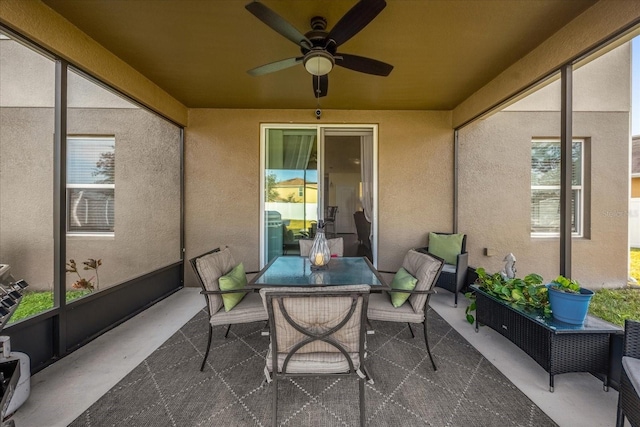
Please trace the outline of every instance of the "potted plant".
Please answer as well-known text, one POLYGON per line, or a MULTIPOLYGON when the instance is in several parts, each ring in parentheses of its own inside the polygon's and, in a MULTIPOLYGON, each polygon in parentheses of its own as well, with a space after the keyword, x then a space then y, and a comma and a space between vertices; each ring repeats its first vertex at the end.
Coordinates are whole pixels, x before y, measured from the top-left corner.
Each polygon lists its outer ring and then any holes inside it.
POLYGON ((590 301, 594 294, 591 290, 581 287, 578 282, 560 275, 553 281, 547 285, 549 298, 553 318, 566 323, 577 325, 582 325, 586 317, 590 301))
MULTIPOLYGON (((512 278, 506 277, 500 273, 489 274, 481 267, 476 269, 476 273, 478 277, 475 283, 484 291, 496 298, 513 305, 519 306, 525 309, 538 310, 545 316, 550 316, 549 302, 547 298, 547 289, 543 284, 543 279, 540 275, 533 273, 529 274, 523 278, 512 278)), ((471 304, 467 307, 465 314, 468 322, 472 324, 475 318, 470 313, 475 310, 476 306, 472 291, 464 296, 472 300, 471 304)))

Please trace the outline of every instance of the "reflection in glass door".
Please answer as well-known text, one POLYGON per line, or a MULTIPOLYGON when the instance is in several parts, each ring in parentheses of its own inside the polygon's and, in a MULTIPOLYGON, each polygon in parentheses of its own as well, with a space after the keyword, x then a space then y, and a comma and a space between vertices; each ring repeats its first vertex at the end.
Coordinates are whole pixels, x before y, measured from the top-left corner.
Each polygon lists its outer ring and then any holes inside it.
POLYGON ((299 239, 314 237, 318 216, 318 141, 316 128, 284 129, 267 129, 265 144, 264 193, 264 231, 265 235, 264 254, 264 264, 281 255, 299 255, 299 239))

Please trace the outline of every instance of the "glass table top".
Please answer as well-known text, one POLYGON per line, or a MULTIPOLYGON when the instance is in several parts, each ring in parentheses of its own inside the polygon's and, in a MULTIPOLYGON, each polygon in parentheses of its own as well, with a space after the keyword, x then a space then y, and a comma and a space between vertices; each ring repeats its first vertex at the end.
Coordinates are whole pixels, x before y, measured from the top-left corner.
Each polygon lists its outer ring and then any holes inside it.
POLYGON ((582 325, 575 325, 556 320, 552 316, 546 317, 542 314, 541 310, 527 309, 520 305, 508 303, 493 296, 483 290, 476 284, 470 286, 474 291, 480 293, 489 298, 521 314, 551 330, 557 333, 573 333, 580 332, 589 333, 605 331, 609 332, 614 331, 622 332, 622 329, 597 317, 589 315, 587 317, 582 325))
POLYGON ((282 286, 320 286, 365 284, 374 287, 386 288, 387 287, 372 264, 365 257, 342 257, 332 258, 326 269, 312 271, 310 262, 307 257, 291 256, 281 256, 276 258, 269 264, 249 282, 249 287, 282 286))

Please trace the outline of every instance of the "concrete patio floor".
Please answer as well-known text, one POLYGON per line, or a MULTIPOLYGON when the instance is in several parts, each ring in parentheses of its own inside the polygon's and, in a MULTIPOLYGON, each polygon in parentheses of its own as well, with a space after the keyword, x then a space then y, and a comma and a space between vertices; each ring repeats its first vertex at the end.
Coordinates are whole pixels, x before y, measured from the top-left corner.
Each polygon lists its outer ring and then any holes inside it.
MULTIPOLYGON (((185 288, 66 357, 34 375, 31 380, 31 396, 13 417, 17 427, 46 426, 66 426, 90 406, 204 307, 204 299, 197 288, 185 288)), ((604 393, 601 381, 588 373, 573 373, 557 375, 555 379, 555 392, 548 392, 548 374, 520 349, 499 334, 487 327, 482 327, 478 333, 465 321, 464 312, 467 303, 464 297, 460 298, 459 307, 453 308, 453 296, 447 291, 440 290, 431 300, 430 306, 461 334, 549 416, 561 426, 614 426, 618 393, 613 389, 604 393)))

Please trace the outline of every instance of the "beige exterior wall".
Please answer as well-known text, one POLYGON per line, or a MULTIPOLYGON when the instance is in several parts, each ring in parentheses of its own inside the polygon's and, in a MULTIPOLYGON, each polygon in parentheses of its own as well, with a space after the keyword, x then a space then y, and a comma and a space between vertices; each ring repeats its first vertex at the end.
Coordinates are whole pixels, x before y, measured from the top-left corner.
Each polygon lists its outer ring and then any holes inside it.
MULTIPOLYGON (((67 239, 67 259, 75 259, 79 265, 88 258, 102 259, 103 266, 99 269, 101 289, 136 277, 180 260, 180 178, 178 133, 176 127, 142 110, 116 110, 81 109, 71 112, 69 119, 69 133, 87 135, 114 135, 116 141, 115 234, 109 237, 74 236, 67 239)), ((11 265, 15 277, 26 279, 32 290, 51 290, 53 285, 53 153, 52 148, 53 110, 38 108, 0 108, 0 233, 0 261, 11 265)), ((68 274, 67 283, 69 287, 77 278, 68 274)), ((82 271, 84 277, 89 278, 94 274, 82 271)))
MULTIPOLYGON (((187 259, 218 246, 229 245, 238 260, 243 260, 248 270, 256 270, 259 266, 259 224, 260 202, 259 173, 260 123, 313 123, 313 110, 236 110, 192 109, 189 115, 189 124, 185 134, 185 217, 187 259)), ((391 269, 399 266, 406 249, 426 244, 426 236, 430 230, 451 230, 453 214, 453 136, 451 112, 379 111, 345 111, 323 110, 323 123, 378 124, 379 184, 379 268, 391 269)), ((186 268, 185 283, 193 286, 195 282, 191 268, 186 268)))
MULTIPOLYGON (((69 76, 67 129, 69 135, 92 136, 114 136, 115 143, 115 234, 108 236, 70 236, 67 240, 67 260, 74 259, 80 267, 87 258, 101 259, 103 264, 99 271, 101 289, 136 277, 180 260, 180 131, 178 127, 71 72, 69 76)), ((0 59, 2 63, 0 88, 0 261, 11 265, 14 276, 25 279, 33 290, 51 290, 54 282, 53 194, 54 72, 53 63, 15 41, 2 39, 0 43, 0 59)), ((67 275, 68 287, 76 280, 77 276, 67 275)), ((91 278, 92 272, 80 271, 84 278, 91 278)))
MULTIPOLYGON (((530 190, 531 140, 535 137, 560 137, 560 83, 554 82, 503 111, 465 127, 459 133, 460 148, 459 179, 459 229, 469 235, 467 242, 470 265, 484 267, 490 272, 500 271, 504 264, 503 257, 510 252, 516 256, 519 277, 535 271, 549 281, 559 275, 559 238, 534 238, 530 232, 530 190), (488 248, 496 254, 485 257, 484 248, 488 248)), ((574 71, 574 99, 573 136, 585 138, 590 149, 585 162, 586 177, 585 228, 583 237, 572 240, 572 277, 589 288, 618 287, 626 285, 628 265, 628 221, 629 173, 630 45, 626 44, 574 71)))

